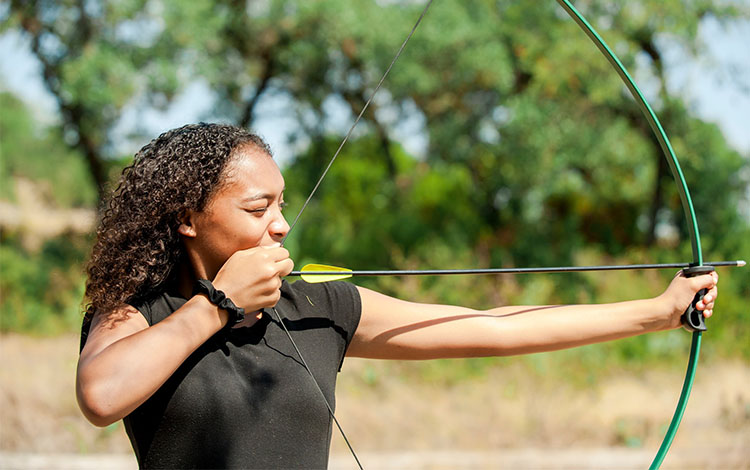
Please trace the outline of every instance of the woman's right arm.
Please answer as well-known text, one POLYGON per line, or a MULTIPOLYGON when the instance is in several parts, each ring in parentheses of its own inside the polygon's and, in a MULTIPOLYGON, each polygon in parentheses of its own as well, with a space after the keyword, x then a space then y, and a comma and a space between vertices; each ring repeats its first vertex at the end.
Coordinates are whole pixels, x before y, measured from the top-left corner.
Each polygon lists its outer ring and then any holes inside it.
MULTIPOLYGON (((228 322, 228 313, 214 305, 203 295, 196 295, 187 301, 183 306, 155 325, 149 326, 145 319, 134 307, 125 305, 118 311, 94 315, 85 346, 80 355, 77 372, 76 391, 79 405, 86 418, 97 426, 105 426, 125 417, 155 393, 189 356, 228 322)), ((276 305, 280 297, 281 277, 286 276, 294 268, 288 252, 278 244, 270 247, 258 247, 236 252, 226 261, 213 281, 214 285, 248 313, 276 305)), ((260 316, 247 315, 242 325, 251 326, 260 316)))
POLYGON ((209 302, 205 296, 199 295, 193 297, 182 307, 162 321, 150 327, 143 316, 134 307, 126 306, 108 315, 98 314, 94 316, 86 343, 80 355, 77 372, 76 392, 79 405, 86 418, 97 426, 106 426, 125 417, 151 396, 177 369, 189 355, 226 324, 227 314, 209 302))

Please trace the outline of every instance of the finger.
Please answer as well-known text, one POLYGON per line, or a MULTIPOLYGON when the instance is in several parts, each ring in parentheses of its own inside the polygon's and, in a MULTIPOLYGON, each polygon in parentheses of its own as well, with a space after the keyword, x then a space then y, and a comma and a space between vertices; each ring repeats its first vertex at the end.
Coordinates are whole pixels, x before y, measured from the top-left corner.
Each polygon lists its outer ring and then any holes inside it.
POLYGON ((274 246, 262 247, 268 251, 264 252, 268 255, 268 258, 275 262, 278 262, 287 259, 289 259, 290 255, 287 249, 283 247, 279 246, 274 246))
POLYGON ((269 256, 282 246, 278 243, 271 245, 266 245, 256 246, 237 251, 235 254, 240 253, 247 255, 260 254, 269 256))
POLYGON ((715 277, 712 275, 716 272, 711 272, 713 273, 709 273, 691 278, 690 278, 693 282, 694 287, 696 291, 705 288, 710 290, 714 288, 716 284, 715 277))
POLYGON ((278 262, 277 261, 277 266, 278 272, 281 277, 286 276, 290 274, 294 267, 294 263, 291 258, 287 258, 278 262))
POLYGON ((706 293, 705 294, 697 304, 702 305, 706 308, 711 308, 715 300, 716 296, 716 294, 715 289, 712 289, 706 293))
POLYGON ((716 286, 712 287, 707 294, 710 295, 712 300, 714 301, 717 299, 718 295, 718 290, 716 286))

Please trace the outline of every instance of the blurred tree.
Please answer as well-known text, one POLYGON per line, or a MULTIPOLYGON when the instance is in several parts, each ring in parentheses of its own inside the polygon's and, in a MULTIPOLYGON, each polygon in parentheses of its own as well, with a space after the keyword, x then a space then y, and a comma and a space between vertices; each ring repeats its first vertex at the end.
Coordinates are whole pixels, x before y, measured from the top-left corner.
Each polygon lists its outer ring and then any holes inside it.
MULTIPOLYGON (((390 181, 384 178, 381 193, 393 182, 399 182, 396 192, 385 200, 398 201, 387 216, 394 220, 404 219, 420 226, 420 230, 407 230, 410 224, 396 223, 371 257, 385 263, 394 244, 407 252, 435 234, 444 235, 447 246, 472 248, 487 255, 483 263, 518 265, 573 262, 573 255, 586 244, 616 255, 630 248, 686 240, 686 228, 676 188, 659 147, 641 113, 610 66, 590 42, 553 2, 532 5, 522 2, 436 2, 386 83, 387 92, 377 101, 382 112, 367 113, 368 130, 387 148, 394 148, 381 136, 392 134, 414 113, 423 117, 429 143, 421 173, 398 174, 394 150, 382 151, 378 161, 387 166, 390 181), (458 197, 450 189, 460 174, 466 193, 458 197), (429 187, 433 192, 428 200, 418 196, 429 187), (470 218, 453 214, 472 211, 470 218)), ((663 2, 658 5, 647 2, 620 6, 604 2, 587 3, 587 15, 593 22, 614 25, 605 34, 634 73, 649 78, 650 98, 672 138, 692 189, 705 231, 712 240, 713 228, 745 225, 737 210, 748 182, 741 170, 749 163, 724 143, 717 128, 692 117, 680 100, 668 91, 659 47, 666 47, 662 37, 692 45, 699 20, 709 14, 728 19, 741 14, 737 9, 716 7, 708 3, 663 2), (712 183, 700 176, 702 170, 715 167, 712 183), (714 184, 726 189, 717 195, 714 184)), ((326 74, 345 77, 316 94, 320 81, 311 80, 309 88, 294 91, 297 100, 314 105, 324 101, 303 96, 339 96, 348 102, 358 95, 357 111, 380 72, 385 69, 402 36, 392 37, 405 16, 416 17, 417 6, 408 7, 415 12, 406 15, 403 7, 384 10, 376 15, 365 7, 346 12, 360 17, 350 25, 339 16, 324 29, 327 40, 341 34, 340 47, 326 74), (392 41, 390 50, 381 45, 392 41)), ((323 150, 320 130, 311 125, 306 130, 315 144, 298 157, 297 170, 307 169, 299 184, 311 187, 335 145, 323 150)), ((313 244, 340 245, 342 241, 310 236, 303 252, 315 251, 313 244)), ((352 143, 349 154, 376 152, 369 139, 363 149, 352 143)), ((343 173, 358 166, 343 157, 336 164, 343 173)), ((318 198, 332 198, 329 207, 342 195, 324 188, 318 198)), ((318 126, 326 118, 323 109, 313 109, 318 126)), ((381 233, 389 225, 380 217, 374 217, 381 233)), ((358 229, 355 247, 361 248, 361 233, 358 229)), ((326 182, 327 189, 336 187, 335 181, 326 182)), ((314 221, 326 216, 307 214, 314 221)), ((408 22, 397 29, 407 32, 408 22)), ((428 253, 420 264, 430 263, 428 253)), ((345 259, 358 259, 352 252, 345 259)))
MULTIPOLYGON (((435 2, 288 244, 297 257, 352 265, 390 267, 397 263, 420 266, 573 264, 587 249, 618 257, 661 245, 679 248, 668 259, 686 259, 686 229, 678 196, 659 148, 638 109, 605 59, 554 2, 447 0, 435 2), (421 136, 426 143, 424 154, 413 156, 398 143, 408 133, 421 136)), ((32 51, 42 65, 45 83, 57 100, 61 112, 60 136, 83 156, 100 193, 107 180, 106 162, 115 157, 113 130, 126 107, 168 107, 172 98, 196 80, 208 84, 217 103, 212 117, 250 127, 270 117, 259 112, 262 100, 288 99, 298 126, 291 142, 298 151, 286 172, 292 214, 297 210, 338 145, 342 113, 356 116, 416 19, 424 3, 328 0, 312 2, 295 0, 186 2, 177 0, 77 1, 11 1, 4 27, 22 31, 30 38, 32 51)), ((664 50, 674 44, 700 55, 695 31, 705 17, 728 21, 750 17, 746 8, 707 1, 668 1, 576 2, 636 77, 648 83, 645 91, 671 138, 687 178, 706 239, 707 257, 730 255, 749 225, 737 209, 747 196, 749 161, 728 147, 717 128, 694 117, 681 98, 668 88, 664 50)), ((574 283, 568 282, 570 296, 581 295, 574 283)))
POLYGON ((75 329, 80 323, 81 301, 84 283, 83 264, 89 247, 95 212, 92 208, 96 205, 97 193, 81 154, 66 147, 58 128, 42 129, 36 126, 30 112, 19 99, 8 93, 0 92, 0 225, 0 331, 29 331, 51 333, 75 329))
POLYGON ((38 196, 49 205, 61 208, 94 207, 97 201, 95 186, 92 182, 90 173, 79 153, 67 147, 58 128, 43 129, 38 127, 25 104, 12 94, 5 92, 0 92, 0 157, 0 198, 12 202, 18 202, 14 182, 18 177, 36 182, 38 196))

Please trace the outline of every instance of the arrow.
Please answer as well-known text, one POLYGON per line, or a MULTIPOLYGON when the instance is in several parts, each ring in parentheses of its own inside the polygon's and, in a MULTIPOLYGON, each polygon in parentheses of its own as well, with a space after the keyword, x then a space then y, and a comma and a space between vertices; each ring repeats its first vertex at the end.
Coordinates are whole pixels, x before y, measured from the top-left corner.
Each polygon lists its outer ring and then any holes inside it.
MULTIPOLYGON (((412 270, 352 270, 347 268, 318 264, 307 264, 299 271, 292 271, 289 276, 299 276, 308 283, 320 283, 346 279, 356 276, 409 276, 420 275, 424 276, 439 275, 497 274, 549 273, 568 272, 627 270, 687 268, 692 265, 688 263, 669 263, 667 264, 600 265, 593 266, 544 267, 530 268, 502 268, 468 269, 412 270)), ((722 267, 742 267, 747 264, 743 259, 734 261, 721 261, 704 263, 705 266, 722 267)))

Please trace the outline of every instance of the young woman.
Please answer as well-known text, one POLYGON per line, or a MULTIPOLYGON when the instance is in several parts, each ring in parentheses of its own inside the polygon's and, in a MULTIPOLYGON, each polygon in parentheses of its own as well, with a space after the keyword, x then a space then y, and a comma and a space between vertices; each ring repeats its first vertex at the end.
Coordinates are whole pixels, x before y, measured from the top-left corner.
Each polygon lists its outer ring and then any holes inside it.
POLYGON ((105 426, 122 418, 141 467, 165 468, 325 468, 332 429, 327 407, 295 348, 298 347, 327 400, 333 404, 336 375, 345 356, 387 359, 419 359, 514 355, 559 349, 680 327, 680 316, 700 288, 710 289, 697 308, 710 317, 717 294, 715 273, 691 278, 677 276, 659 297, 604 305, 546 306, 504 306, 483 312, 457 306, 419 304, 393 298, 348 283, 290 284, 282 279, 294 269, 288 252, 279 244, 289 229, 283 215, 284 181, 267 145, 258 137, 236 127, 198 123, 164 133, 139 151, 105 209, 88 269, 87 298, 90 302, 82 329, 82 349, 77 372, 77 397, 83 413, 94 425, 105 426))

